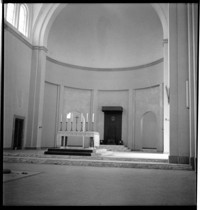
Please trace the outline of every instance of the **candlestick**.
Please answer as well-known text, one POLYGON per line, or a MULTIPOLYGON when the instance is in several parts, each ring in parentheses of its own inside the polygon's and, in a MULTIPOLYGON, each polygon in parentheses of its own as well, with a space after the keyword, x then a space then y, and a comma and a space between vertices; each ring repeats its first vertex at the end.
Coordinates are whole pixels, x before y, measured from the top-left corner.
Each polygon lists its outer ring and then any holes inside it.
POLYGON ((73 131, 73 128, 72 130, 73 126, 73 122, 71 120, 71 131, 73 131))
POLYGON ((77 128, 77 122, 79 117, 77 115, 76 118, 76 131, 78 131, 77 128))
POLYGON ((60 124, 60 131, 62 131, 62 122, 60 122, 61 126, 60 124))
POLYGON ((88 122, 86 122, 86 131, 88 131, 88 122))
POLYGON ((81 131, 83 131, 83 127, 82 126, 83 126, 83 122, 81 122, 81 127, 81 131))
POLYGON ((86 118, 86 122, 88 122, 88 114, 87 112, 86 118))
POLYGON ((71 120, 73 123, 73 113, 71 113, 71 120))
POLYGON ((83 120, 83 114, 81 112, 81 124, 83 120))
POLYGON ((92 121, 93 123, 94 121, 94 114, 93 112, 92 121))

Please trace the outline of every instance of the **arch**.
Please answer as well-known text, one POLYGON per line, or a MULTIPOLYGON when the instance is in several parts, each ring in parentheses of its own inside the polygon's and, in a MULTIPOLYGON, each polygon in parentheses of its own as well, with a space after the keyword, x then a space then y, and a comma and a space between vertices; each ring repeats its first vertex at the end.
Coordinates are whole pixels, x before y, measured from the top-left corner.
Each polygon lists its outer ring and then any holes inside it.
POLYGON ((163 8, 162 5, 161 5, 157 3, 153 3, 151 4, 154 9, 156 12, 161 22, 163 30, 163 39, 168 39, 168 23, 167 18, 166 16, 163 8))
POLYGON ((141 135, 142 147, 144 148, 159 149, 157 148, 158 136, 158 127, 156 115, 154 112, 150 111, 148 111, 143 114, 141 118, 141 135))
POLYGON ((55 19, 59 13, 66 5, 67 4, 48 4, 47 6, 45 5, 44 4, 40 11, 38 16, 39 18, 37 19, 35 24, 33 28, 33 45, 43 46, 47 47, 47 40, 50 28, 53 23, 55 19))
POLYGON ((23 34, 26 36, 27 36, 28 32, 28 25, 29 11, 26 5, 25 4, 21 4, 19 10, 19 19, 18 30, 23 34))
MULTIPOLYGON (((67 4, 48 4, 47 6, 45 5, 42 7, 38 16, 39 17, 36 21, 33 31, 34 32, 33 39, 33 44, 36 45, 43 46, 47 47, 47 40, 50 29, 55 19, 60 12, 67 4)), ((155 4, 151 4, 152 6, 155 10, 161 22, 163 29, 163 39, 169 38, 168 37, 168 27, 167 19, 164 12, 162 7, 158 4, 157 3, 155 4)))

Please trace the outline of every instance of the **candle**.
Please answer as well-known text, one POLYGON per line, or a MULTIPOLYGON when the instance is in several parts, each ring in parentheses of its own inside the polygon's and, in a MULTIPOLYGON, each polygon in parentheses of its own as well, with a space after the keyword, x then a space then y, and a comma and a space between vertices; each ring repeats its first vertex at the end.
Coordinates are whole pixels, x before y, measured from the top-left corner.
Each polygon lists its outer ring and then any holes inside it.
POLYGON ((88 122, 88 114, 87 112, 86 118, 86 122, 88 122))
POLYGON ((81 112, 81 123, 83 120, 83 114, 81 112))
POLYGON ((66 122, 68 122, 67 113, 66 115, 66 122))
POLYGON ((71 120, 73 123, 73 113, 71 113, 71 120))
POLYGON ((94 121, 94 114, 93 112, 92 121, 93 123, 94 121))
POLYGON ((61 115, 61 123, 62 121, 62 113, 61 115))

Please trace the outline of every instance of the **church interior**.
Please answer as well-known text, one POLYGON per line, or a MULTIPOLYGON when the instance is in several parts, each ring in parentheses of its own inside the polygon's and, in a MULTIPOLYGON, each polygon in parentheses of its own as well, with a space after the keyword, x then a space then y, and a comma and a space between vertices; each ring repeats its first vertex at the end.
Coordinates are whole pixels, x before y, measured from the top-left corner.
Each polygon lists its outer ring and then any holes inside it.
POLYGON ((198 3, 190 3, 102 4, 78 4, 40 3, 26 4, 10 3, 3 5, 4 14, 2 26, 3 30, 3 72, 2 76, 3 86, 3 151, 33 151, 48 150, 47 154, 52 154, 53 148, 56 156, 58 151, 69 152, 68 148, 87 150, 92 147, 95 151, 106 146, 112 148, 124 148, 131 154, 164 155, 168 164, 189 165, 195 174, 197 170, 197 89, 198 47, 198 3))

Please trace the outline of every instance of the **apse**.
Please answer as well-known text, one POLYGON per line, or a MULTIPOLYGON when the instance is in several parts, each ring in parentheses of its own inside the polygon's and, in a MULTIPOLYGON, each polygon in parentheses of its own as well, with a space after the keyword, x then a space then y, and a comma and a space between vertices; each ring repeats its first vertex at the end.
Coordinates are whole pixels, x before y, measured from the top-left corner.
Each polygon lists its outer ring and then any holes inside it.
POLYGON ((123 68, 144 65, 160 59, 163 57, 163 48, 162 44, 163 36, 162 26, 159 18, 153 7, 149 4, 67 4, 58 15, 54 21, 50 30, 48 38, 48 56, 58 61, 74 65, 87 67, 100 68, 123 68))

